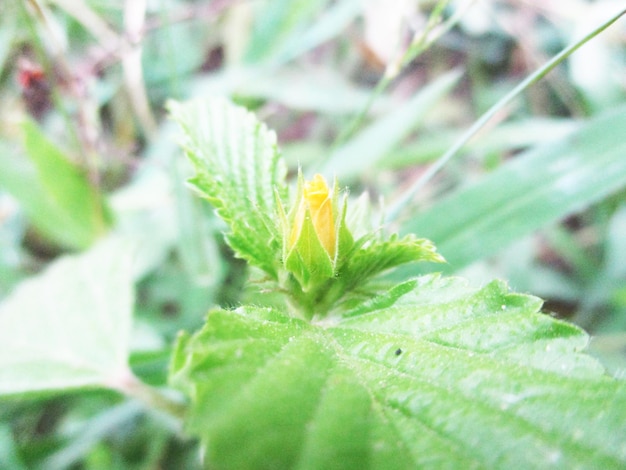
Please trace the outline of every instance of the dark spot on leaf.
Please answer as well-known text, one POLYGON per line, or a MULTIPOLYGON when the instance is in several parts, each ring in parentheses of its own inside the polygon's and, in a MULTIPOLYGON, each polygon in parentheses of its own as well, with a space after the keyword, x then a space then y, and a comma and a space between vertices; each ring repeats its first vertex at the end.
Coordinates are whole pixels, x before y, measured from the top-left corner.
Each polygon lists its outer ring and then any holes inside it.
POLYGON ((395 355, 398 356, 402 353, 402 349, 398 348, 395 352, 395 355))

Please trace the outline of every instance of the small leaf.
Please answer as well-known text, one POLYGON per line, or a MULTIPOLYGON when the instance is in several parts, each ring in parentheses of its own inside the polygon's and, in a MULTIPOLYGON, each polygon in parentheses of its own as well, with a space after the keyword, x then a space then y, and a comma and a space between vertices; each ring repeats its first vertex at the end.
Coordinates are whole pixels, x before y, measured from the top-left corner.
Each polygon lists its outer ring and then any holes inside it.
POLYGON ((385 308, 391 307, 398 299, 414 289, 417 285, 417 280, 412 279, 393 286, 384 293, 370 297, 365 300, 361 298, 355 299, 350 299, 342 304, 343 312, 342 317, 346 318, 371 312, 385 308))
POLYGON ((478 290, 458 279, 429 276, 409 281, 380 303, 373 299, 365 308, 349 310, 344 317, 327 318, 319 325, 296 319, 273 309, 242 307, 234 311, 217 310, 210 312, 205 327, 195 335, 181 337, 172 364, 172 380, 192 397, 186 429, 203 440, 207 468, 361 468, 368 469, 409 468, 623 468, 626 464, 626 384, 606 376, 598 362, 582 353, 589 338, 578 328, 539 313, 541 301, 531 296, 510 293, 502 282, 493 282, 478 290))
POLYGON ((131 258, 126 245, 118 241, 108 240, 102 242, 83 255, 63 258, 53 263, 46 271, 22 283, 0 305, 0 395, 70 389, 79 387, 108 385, 128 372, 127 364, 133 299, 131 258))
POLYGON ((421 261, 444 262, 443 257, 437 253, 436 249, 430 240, 415 238, 412 234, 399 239, 397 235, 393 235, 387 240, 372 240, 367 245, 356 250, 352 256, 348 258, 348 262, 342 275, 349 279, 352 284, 358 285, 365 280, 386 270, 408 263, 421 261))
POLYGON ((218 213, 231 227, 226 239, 239 256, 276 278, 281 248, 281 238, 280 229, 272 218, 277 215, 275 192, 284 200, 287 192, 285 181, 286 168, 276 146, 276 135, 256 119, 252 113, 221 98, 212 98, 183 104, 172 102, 169 106, 172 115, 184 131, 183 145, 195 168, 196 174, 190 183, 215 206, 218 213))

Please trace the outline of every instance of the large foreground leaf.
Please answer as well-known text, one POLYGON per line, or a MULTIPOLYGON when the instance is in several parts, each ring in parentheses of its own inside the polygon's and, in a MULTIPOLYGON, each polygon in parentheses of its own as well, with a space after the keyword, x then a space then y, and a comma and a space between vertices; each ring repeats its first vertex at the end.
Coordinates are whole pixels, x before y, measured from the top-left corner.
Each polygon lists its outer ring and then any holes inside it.
POLYGON ((194 336, 181 335, 172 365, 172 380, 188 392, 192 400, 187 422, 189 431, 203 440, 208 468, 388 469, 447 468, 624 468, 626 461, 626 383, 607 377, 598 363, 581 352, 589 340, 582 330, 538 312, 541 302, 533 297, 510 293, 502 282, 493 282, 477 290, 458 279, 429 276, 406 282, 380 302, 373 300, 345 312, 343 318, 318 324, 298 320, 272 309, 243 307, 234 311, 216 310, 209 313, 205 327, 194 336))
POLYGON ((125 244, 109 240, 101 243, 83 255, 64 258, 54 263, 43 273, 21 283, 0 306, 0 395, 59 390, 89 386, 115 386, 116 381, 125 379, 128 369, 129 340, 133 300, 131 258, 125 244))

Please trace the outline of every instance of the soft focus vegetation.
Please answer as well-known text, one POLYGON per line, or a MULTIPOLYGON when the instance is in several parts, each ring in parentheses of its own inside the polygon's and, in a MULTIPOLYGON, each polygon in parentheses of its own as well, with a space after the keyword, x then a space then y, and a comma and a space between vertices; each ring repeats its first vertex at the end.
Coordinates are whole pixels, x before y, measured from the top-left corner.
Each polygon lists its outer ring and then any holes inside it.
MULTIPOLYGON (((606 376, 583 389, 599 400, 620 388, 621 398, 606 405, 609 413, 623 403, 626 364, 626 21, 622 18, 588 40, 548 74, 503 101, 507 94, 564 49, 617 15, 623 7, 622 1, 484 1, 172 0, 11 0, 0 3, 0 309, 0 394, 0 469, 200 468, 198 444, 180 428, 180 396, 167 385, 171 356, 181 361, 181 348, 198 343, 198 336, 175 339, 180 330, 197 331, 214 341, 229 341, 235 328, 256 328, 256 321, 288 325, 282 314, 251 310, 236 327, 222 309, 205 325, 206 311, 243 305, 279 305, 277 292, 263 292, 265 280, 253 271, 254 282, 246 283, 249 269, 224 240, 225 225, 208 202, 197 197, 186 182, 197 172, 181 152, 182 131, 168 115, 168 102, 223 96, 252 111, 277 134, 291 187, 297 184, 299 167, 309 177, 318 172, 350 188, 350 204, 367 212, 356 196, 367 190, 381 221, 402 236, 412 234, 432 240, 448 263, 410 264, 386 275, 389 283, 434 271, 469 279, 471 285, 426 276, 421 283, 436 297, 453 285, 476 298, 477 311, 496 304, 533 313, 530 330, 571 337, 577 348, 561 345, 569 358, 567 383, 599 375, 598 362, 572 354, 587 345, 585 335, 565 322, 544 323, 535 298, 508 294, 501 278, 515 291, 545 298, 544 310, 591 333, 590 351, 616 380, 605 387, 606 376), (58 366, 25 371, 11 340, 31 334, 29 342, 45 345, 31 357, 59 356, 58 366), (497 112, 458 151, 447 153, 482 116, 498 103, 497 112)), ((192 421, 195 435, 211 441, 218 468, 245 468, 245 462, 219 460, 239 450, 227 437, 245 437, 240 428, 256 416, 251 398, 241 410, 199 379, 179 363, 172 365, 184 387, 190 379, 210 403, 235 409, 237 420, 225 420, 215 409, 194 411, 212 421, 212 430, 192 421)), ((604 442, 606 453, 581 462, 626 462, 626 450, 618 445, 622 433, 604 442)), ((549 383, 555 401, 576 402, 578 396, 556 380, 549 383)), ((539 406, 528 412, 549 416, 557 433, 576 426, 539 406)), ((350 406, 365 406, 349 381, 336 384, 336 393, 354 397, 350 406)), ((462 428, 465 418, 491 420, 489 413, 469 411, 449 423, 462 428)), ((536 356, 526 361, 543 372, 551 371, 550 358, 536 356)), ((459 379, 472 362, 464 355, 450 373, 459 379)), ((493 376, 476 385, 475 400, 488 395, 493 376)), ((439 333, 440 339, 463 350, 464 339, 439 333)), ((329 468, 312 449, 308 468, 329 468)), ((392 290, 384 301, 392 303, 418 284, 412 284, 400 293, 392 290)), ((471 465, 505 466, 506 462, 477 458, 471 465)), ((357 327, 344 342, 366 341, 357 327)), ((485 328, 475 317, 469 327, 476 336, 485 328)), ((593 416, 593 406, 582 398, 581 413, 593 416)), ((334 372, 331 353, 318 365, 334 372)), ((251 357, 262 357, 268 350, 250 348, 251 357)), ((301 346, 303 363, 309 353, 306 337, 301 346)), ((518 326, 513 319, 502 328, 513 333, 518 326)), ((424 349, 424 356, 435 362, 442 357, 424 349)), ((497 421, 514 438, 518 429, 497 421)), ((344 419, 330 403, 327 414, 344 419)), ((434 313, 446 310, 433 300, 434 313)), ((326 348, 333 332, 319 342, 326 348)), ((350 316, 363 313, 351 304, 350 316)), ((242 206, 253 200, 241 193, 242 206)), ((459 452, 456 464, 467 463, 459 452)))

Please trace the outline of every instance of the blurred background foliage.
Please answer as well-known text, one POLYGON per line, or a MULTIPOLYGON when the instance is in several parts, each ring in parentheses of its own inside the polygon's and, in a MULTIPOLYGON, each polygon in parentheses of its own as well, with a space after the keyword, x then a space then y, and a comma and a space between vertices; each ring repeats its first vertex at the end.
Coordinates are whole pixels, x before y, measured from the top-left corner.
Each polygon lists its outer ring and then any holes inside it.
MULTIPOLYGON (((337 175, 355 196, 365 190, 391 208, 476 119, 535 69, 624 7, 619 1, 500 1, 230 0, 11 0, 0 3, 0 256, 0 300, 18 284, 62 254, 82 250, 107 233, 118 232, 137 240, 138 273, 131 366, 145 382, 164 385, 170 346, 177 330, 198 328, 210 306, 240 303, 246 268, 230 254, 221 237, 222 224, 184 184, 189 170, 176 143, 177 135, 163 108, 167 100, 221 94, 247 106, 274 128, 291 169, 337 175)), ((581 325, 593 334, 592 350, 616 374, 626 375, 626 23, 622 20, 589 42, 563 64, 508 105, 397 213, 391 228, 431 238, 449 262, 443 271, 468 277, 475 285, 496 277, 508 280, 513 289, 545 297, 546 310, 581 325)), ((84 392, 62 397, 6 401, 0 410, 0 468, 195 468, 198 452, 167 419, 111 392, 84 392)), ((401 274, 423 273, 412 266, 401 274)))

